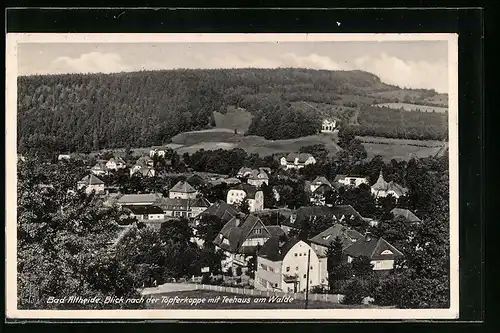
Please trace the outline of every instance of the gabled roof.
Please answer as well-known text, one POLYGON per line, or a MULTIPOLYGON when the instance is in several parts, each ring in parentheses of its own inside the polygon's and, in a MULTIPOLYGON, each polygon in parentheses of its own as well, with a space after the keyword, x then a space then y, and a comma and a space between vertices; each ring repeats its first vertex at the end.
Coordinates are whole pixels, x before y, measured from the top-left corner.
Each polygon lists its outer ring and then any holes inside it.
POLYGON ((398 196, 403 196, 407 194, 409 190, 406 188, 392 181, 388 183, 388 190, 386 191, 392 191, 398 196))
POLYGON ((130 206, 123 206, 124 209, 128 209, 129 210, 135 215, 156 214, 162 214, 165 212, 160 207, 153 205, 142 206, 136 205, 132 205, 130 206))
POLYGON ((258 256, 266 259, 272 261, 282 261, 286 255, 294 245, 301 241, 295 238, 289 239, 284 242, 280 242, 280 238, 275 236, 270 238, 263 244, 262 248, 258 251, 258 256))
POLYGON ((141 165, 140 164, 141 168, 133 172, 133 174, 140 174, 144 176, 153 175, 154 170, 153 168, 146 165, 141 165))
POLYGON ((395 217, 400 216, 404 217, 404 218, 410 222, 421 222, 421 220, 412 212, 410 210, 398 208, 394 208, 391 212, 395 217))
POLYGON ((322 176, 317 176, 312 183, 317 185, 319 184, 323 184, 329 186, 327 187, 332 187, 332 185, 326 178, 322 176))
POLYGON ((239 174, 243 175, 247 173, 251 173, 253 170, 251 168, 247 167, 243 167, 238 171, 238 175, 239 174))
POLYGON ((123 205, 132 204, 153 203, 155 202, 162 197, 160 194, 156 193, 151 193, 153 194, 126 194, 120 197, 117 201, 117 203, 123 205))
POLYGON ((348 228, 343 225, 337 223, 315 236, 309 239, 310 242, 323 246, 327 247, 330 243, 334 241, 338 235, 342 241, 343 249, 353 244, 354 242, 363 237, 363 235, 353 229, 348 228))
POLYGON ((374 184, 370 187, 375 191, 387 191, 389 187, 389 184, 384 180, 383 175, 381 170, 378 178, 375 184, 374 184))
POLYGON ((367 257, 371 260, 393 260, 404 255, 401 252, 382 238, 377 239, 377 238, 368 236, 364 236, 358 240, 358 241, 344 249, 344 253, 352 257, 358 257, 363 256, 367 257), (389 250, 393 254, 382 254, 385 250, 389 250))
POLYGON ((154 203, 158 205, 164 210, 167 211, 187 211, 190 207, 189 202, 190 204, 189 199, 171 198, 161 198, 154 203))
POLYGON ((250 175, 250 179, 270 179, 265 171, 256 170, 252 170, 250 175))
POLYGON ((179 181, 178 183, 173 186, 170 190, 170 192, 190 193, 194 193, 197 191, 186 181, 179 181))
POLYGON ((248 215, 243 223, 237 216, 233 218, 225 224, 214 241, 214 244, 225 250, 233 253, 252 254, 256 251, 256 246, 242 246, 246 239, 251 236, 251 232, 258 224, 262 225, 264 232, 259 234, 259 238, 268 238, 280 235, 285 233, 279 227, 275 226, 272 228, 266 227, 258 217, 254 215, 248 215), (228 239, 229 244, 225 244, 223 241, 224 238, 228 239))
POLYGON ((325 184, 322 184, 314 190, 313 194, 322 195, 323 195, 328 192, 332 190, 332 187, 329 186, 325 184))
POLYGON ((301 220, 308 219, 312 217, 327 216, 335 216, 341 218, 344 214, 346 217, 353 216, 357 218, 361 218, 361 215, 350 205, 338 205, 333 207, 317 206, 309 206, 301 207, 296 211, 297 220, 301 220))
POLYGON ((94 185, 100 185, 105 183, 93 174, 91 174, 84 177, 78 182, 79 184, 94 185))
POLYGON ((195 199, 191 199, 190 205, 192 206, 190 207, 202 207, 207 208, 211 206, 210 202, 205 198, 203 197, 199 197, 195 199))
POLYGON ((107 169, 106 164, 105 162, 98 162, 90 169, 95 170, 105 170, 107 169))
POLYGON ((256 193, 260 190, 256 187, 245 183, 242 183, 230 188, 230 192, 232 190, 240 190, 245 192, 246 194, 246 198, 251 199, 255 198, 256 193))
POLYGON ((216 216, 222 220, 224 221, 228 221, 239 214, 239 212, 232 206, 221 200, 218 200, 218 201, 212 204, 208 209, 204 211, 201 215, 212 215, 216 216))

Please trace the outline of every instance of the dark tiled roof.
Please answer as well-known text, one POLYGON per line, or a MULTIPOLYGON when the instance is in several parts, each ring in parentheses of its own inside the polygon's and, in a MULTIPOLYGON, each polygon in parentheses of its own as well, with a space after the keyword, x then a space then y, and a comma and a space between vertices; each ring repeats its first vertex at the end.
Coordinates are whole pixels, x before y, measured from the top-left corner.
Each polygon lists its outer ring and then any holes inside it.
POLYGON ((228 221, 239 214, 239 212, 232 206, 221 200, 219 200, 211 205, 208 209, 204 211, 201 215, 212 215, 216 216, 224 221, 228 221))
POLYGON ((391 212, 395 217, 400 216, 404 217, 406 219, 410 222, 421 222, 421 220, 412 212, 410 210, 398 208, 394 208, 391 212))
POLYGON ((204 198, 200 197, 195 199, 166 198, 162 198, 154 203, 158 205, 163 209, 167 211, 188 210, 194 207, 198 208, 199 207, 209 207, 210 203, 204 198))
POLYGON ((252 246, 246 246, 243 248, 242 246, 246 239, 252 237, 251 232, 258 224, 262 225, 264 233, 259 234, 259 238, 268 238, 274 235, 280 235, 279 227, 268 229, 256 215, 250 215, 243 221, 236 217, 233 218, 225 224, 214 241, 214 244, 225 250, 235 253, 251 254, 255 253, 256 247, 252 246), (229 240, 229 244, 223 243, 223 237, 229 240))
POLYGON ((79 181, 80 184, 93 185, 99 185, 104 184, 104 182, 94 175, 92 174, 84 177, 79 181))
POLYGON ((345 248, 353 244, 357 240, 363 237, 360 233, 355 230, 348 228, 340 224, 334 224, 334 225, 308 240, 313 243, 327 247, 331 242, 333 242, 338 235, 342 241, 343 247, 345 248))
POLYGON ((195 193, 196 191, 188 182, 184 181, 179 181, 178 183, 173 186, 170 190, 172 192, 191 193, 195 193))
POLYGON ((271 261, 282 261, 283 259, 291 248, 301 240, 293 238, 288 240, 284 242, 280 242, 279 237, 271 237, 263 244, 262 248, 258 251, 258 256, 265 258, 271 261))
POLYGON ((164 213, 163 209, 157 206, 152 205, 142 206, 136 205, 133 205, 129 206, 123 206, 124 209, 128 209, 129 210, 135 215, 156 214, 162 214, 164 213))
POLYGON ((354 257, 366 256, 371 260, 393 260, 404 255, 401 252, 382 238, 376 239, 378 238, 365 236, 359 239, 358 241, 344 249, 345 254, 354 257), (382 255, 382 251, 388 250, 392 252, 392 254, 388 254, 382 255))

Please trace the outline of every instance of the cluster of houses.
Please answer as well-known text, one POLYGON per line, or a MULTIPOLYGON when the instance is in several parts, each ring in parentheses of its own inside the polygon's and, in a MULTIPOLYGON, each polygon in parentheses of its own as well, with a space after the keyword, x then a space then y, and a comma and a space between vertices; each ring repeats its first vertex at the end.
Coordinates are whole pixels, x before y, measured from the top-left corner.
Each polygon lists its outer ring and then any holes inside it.
MULTIPOLYGON (((375 226, 376 221, 362 216, 351 205, 337 205, 327 201, 328 195, 337 191, 342 187, 356 187, 370 184, 368 177, 357 175, 338 175, 331 181, 324 177, 318 177, 305 184, 310 198, 310 205, 291 211, 288 216, 282 216, 276 225, 265 225, 259 217, 265 212, 262 186, 270 184, 269 179, 272 172, 270 168, 259 168, 255 169, 242 167, 234 178, 221 178, 213 181, 230 184, 225 201, 210 202, 187 180, 180 181, 170 188, 166 197, 159 193, 141 194, 108 195, 106 204, 117 204, 127 216, 134 217, 138 221, 157 228, 163 223, 173 219, 188 218, 196 236, 196 227, 203 216, 216 216, 225 223, 212 243, 226 254, 221 264, 224 271, 235 271, 238 266, 245 272, 251 256, 257 256, 254 284, 256 289, 300 292, 316 286, 327 288, 328 280, 326 251, 330 243, 339 237, 342 242, 345 262, 349 262, 364 255, 372 262, 374 272, 386 272, 393 269, 394 261, 403 254, 384 239, 373 237, 368 233, 362 234, 348 227, 354 219, 361 219, 375 226), (300 230, 305 221, 313 221, 319 218, 331 219, 331 226, 306 241, 287 236, 300 230), (243 214, 240 209, 243 202, 248 203, 248 214, 243 214)), ((91 168, 91 172, 78 183, 78 188, 85 188, 86 192, 105 193, 104 182, 97 177, 112 170, 125 169, 126 165, 121 158, 113 158, 107 161, 101 161, 91 168)), ((396 199, 407 194, 409 190, 392 181, 386 182, 381 171, 378 179, 371 187, 371 193, 377 198, 393 195, 396 199)), ((283 169, 299 169, 316 162, 312 154, 289 154, 279 159, 283 169)), ((154 176, 152 156, 142 156, 130 170, 131 176, 138 172, 147 176, 154 176)), ((405 209, 395 208, 392 213, 405 219, 411 223, 420 223, 419 217, 405 209)), ((158 149, 150 154, 163 154, 158 149)))

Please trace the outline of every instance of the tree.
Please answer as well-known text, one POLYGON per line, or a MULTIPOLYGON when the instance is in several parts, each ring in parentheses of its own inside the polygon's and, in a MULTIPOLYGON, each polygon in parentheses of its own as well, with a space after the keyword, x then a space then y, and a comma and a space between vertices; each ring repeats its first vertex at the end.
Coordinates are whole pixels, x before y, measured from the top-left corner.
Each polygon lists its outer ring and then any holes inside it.
POLYGON ((351 264, 352 264, 353 274, 357 277, 364 277, 370 275, 373 271, 373 265, 368 257, 364 256, 359 256, 361 257, 354 258, 351 264))
POLYGON ((49 304, 45 301, 51 296, 58 298, 74 295, 85 297, 103 296, 132 297, 138 296, 132 270, 119 261, 109 247, 118 230, 119 213, 116 209, 103 207, 101 199, 93 195, 87 195, 82 191, 76 191, 75 184, 82 174, 73 174, 76 170, 71 168, 71 164, 64 166, 50 166, 41 164, 38 159, 32 159, 18 165, 18 230, 17 237, 18 307, 24 309, 44 309, 53 308, 76 309, 121 308, 127 305, 81 304, 49 304))
POLYGON ((328 282, 329 284, 330 290, 334 290, 338 281, 340 281, 346 278, 345 274, 345 270, 342 266, 343 250, 343 244, 341 239, 338 235, 328 246, 326 251, 327 263, 328 282))
POLYGON ((241 212, 245 214, 249 214, 250 212, 250 208, 249 201, 248 199, 244 199, 240 204, 240 206, 239 207, 241 212))
POLYGON ((264 202, 265 208, 272 208, 276 206, 276 200, 274 192, 272 186, 268 185, 264 183, 263 185, 262 183, 261 189, 263 193, 264 197, 264 202))
POLYGON ((163 241, 172 241, 176 243, 183 244, 188 244, 193 236, 192 230, 187 219, 177 219, 179 220, 174 220, 162 223, 160 228, 159 235, 163 241))
POLYGON ((197 236, 204 241, 204 247, 214 247, 213 242, 218 234, 226 223, 218 217, 214 215, 203 215, 199 221, 197 228, 197 236))
POLYGON ((344 297, 341 301, 342 304, 352 305, 357 304, 361 304, 363 300, 366 295, 366 290, 360 282, 359 280, 355 279, 351 281, 350 281, 344 289, 343 291, 344 297))

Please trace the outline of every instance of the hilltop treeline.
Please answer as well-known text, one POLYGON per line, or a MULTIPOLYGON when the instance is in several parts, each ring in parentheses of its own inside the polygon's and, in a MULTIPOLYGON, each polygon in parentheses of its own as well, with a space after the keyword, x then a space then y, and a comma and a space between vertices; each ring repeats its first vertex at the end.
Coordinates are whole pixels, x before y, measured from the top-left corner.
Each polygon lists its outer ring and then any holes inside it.
MULTIPOLYGON (((343 96, 349 96, 350 106, 362 107, 367 97, 385 91, 393 91, 399 88, 381 83, 376 75, 360 71, 323 71, 300 69, 223 69, 217 70, 188 70, 152 71, 112 74, 77 74, 18 77, 18 145, 21 152, 31 149, 49 149, 54 152, 69 151, 87 151, 105 148, 148 146, 163 144, 173 136, 182 132, 209 128, 215 125, 213 111, 225 112, 229 105, 245 108, 254 116, 249 133, 263 136, 269 139, 287 139, 313 134, 317 129, 319 118, 291 109, 290 102, 305 101, 342 105, 344 101, 343 96), (352 103, 357 97, 364 102, 352 103)), ((380 103, 391 101, 384 97, 373 97, 369 101, 380 103)))

